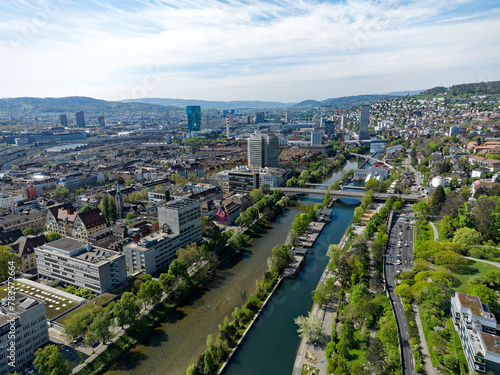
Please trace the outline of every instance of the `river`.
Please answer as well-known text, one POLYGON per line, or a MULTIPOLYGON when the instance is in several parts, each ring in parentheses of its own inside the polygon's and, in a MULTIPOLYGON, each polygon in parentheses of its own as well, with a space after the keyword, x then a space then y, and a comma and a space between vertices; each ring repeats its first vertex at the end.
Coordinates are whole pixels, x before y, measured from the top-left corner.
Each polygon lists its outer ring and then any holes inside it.
MULTIPOLYGON (((226 315, 230 317, 235 307, 240 307, 256 289, 255 281, 261 278, 267 269, 267 260, 274 246, 283 244, 293 221, 299 210, 296 204, 292 204, 288 210, 277 218, 275 222, 267 226, 259 237, 251 240, 241 257, 217 272, 216 275, 181 305, 141 343, 132 350, 105 374, 110 375, 184 375, 188 366, 196 362, 199 356, 206 348, 206 337, 210 334, 219 334, 218 326, 226 315)), ((327 262, 326 251, 329 244, 338 243, 352 217, 355 205, 338 202, 333 207, 333 221, 327 225, 315 244, 312 255, 308 255, 307 264, 297 280, 284 282, 280 287, 263 314, 228 367, 226 374, 272 374, 285 373, 290 374, 299 340, 293 320, 296 316, 306 314, 311 300, 311 295, 327 262), (260 357, 263 346, 267 348, 269 357, 260 357), (266 371, 270 364, 281 370, 266 371), (260 370, 241 370, 245 368, 253 369, 258 362, 260 370)), ((306 195, 299 199, 300 204, 310 201, 319 202, 323 199, 321 195, 306 195)), ((339 178, 342 172, 338 172, 324 182, 330 184, 339 178)), ((345 164, 344 171, 357 167, 356 161, 345 164)))
POLYGON ((165 322, 155 329, 153 334, 135 348, 106 374, 111 375, 148 375, 184 375, 188 366, 197 361, 198 357, 206 348, 206 337, 210 334, 219 334, 218 326, 226 315, 230 317, 235 307, 240 307, 256 289, 255 281, 261 278, 267 269, 267 259, 271 254, 271 249, 278 244, 283 244, 293 221, 299 210, 295 203, 290 208, 263 231, 260 237, 251 240, 249 246, 245 248, 241 257, 224 269, 217 272, 216 276, 209 281, 170 315, 165 322))
MULTIPOLYGON (((352 218, 354 209, 357 205, 358 201, 351 199, 349 204, 342 202, 335 203, 333 207, 333 221, 327 224, 311 250, 313 254, 307 255, 307 264, 296 280, 284 280, 275 293, 247 337, 238 350, 224 371, 224 375, 253 375, 257 374, 290 375, 292 372, 295 356, 300 340, 294 320, 298 315, 306 315, 312 303, 312 292, 316 287, 322 273, 328 262, 326 254, 328 246, 333 243, 338 243, 352 218)), ((308 201, 321 202, 324 197, 310 194, 298 200, 304 203, 308 201)))

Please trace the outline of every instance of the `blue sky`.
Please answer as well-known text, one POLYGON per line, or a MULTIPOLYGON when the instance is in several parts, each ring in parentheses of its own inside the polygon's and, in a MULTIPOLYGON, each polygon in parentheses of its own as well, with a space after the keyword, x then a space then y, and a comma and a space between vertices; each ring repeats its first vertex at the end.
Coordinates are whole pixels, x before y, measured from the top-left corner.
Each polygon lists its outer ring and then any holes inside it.
POLYGON ((35 96, 43 97, 79 95, 112 100, 149 97, 187 98, 211 100, 273 100, 287 102, 343 96, 429 88, 435 86, 480 81, 500 80, 500 5, 499 1, 437 0, 404 1, 392 0, 366 1, 362 0, 344 1, 279 0, 273 1, 243 0, 140 0, 136 1, 104 0, 16 0, 0 3, 0 97, 35 96))

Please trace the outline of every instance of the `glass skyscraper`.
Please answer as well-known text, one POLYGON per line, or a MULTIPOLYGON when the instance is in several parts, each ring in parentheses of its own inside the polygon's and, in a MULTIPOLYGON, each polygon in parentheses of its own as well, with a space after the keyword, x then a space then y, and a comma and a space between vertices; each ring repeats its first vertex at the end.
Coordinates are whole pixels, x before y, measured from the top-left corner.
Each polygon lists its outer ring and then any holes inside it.
POLYGON ((201 107, 199 106, 186 106, 187 117, 188 121, 188 130, 191 131, 200 131, 201 121, 201 107))

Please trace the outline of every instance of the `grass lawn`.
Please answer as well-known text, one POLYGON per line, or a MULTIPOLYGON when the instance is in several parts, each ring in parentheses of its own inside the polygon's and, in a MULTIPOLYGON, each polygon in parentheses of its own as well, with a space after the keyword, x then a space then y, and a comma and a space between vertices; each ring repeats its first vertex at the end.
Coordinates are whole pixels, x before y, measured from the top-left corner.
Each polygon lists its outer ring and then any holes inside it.
POLYGON ((355 330, 355 334, 354 336, 357 344, 356 348, 349 351, 349 360, 348 362, 350 366, 354 363, 359 362, 365 364, 366 362, 365 355, 368 348, 370 330, 368 328, 366 331, 366 336, 362 338, 360 334, 361 332, 361 328, 355 330))
POLYGON ((456 353, 458 357, 458 359, 461 364, 461 368, 466 370, 465 371, 461 373, 465 375, 465 374, 469 373, 467 372, 468 366, 467 361, 462 347, 460 338, 458 333, 453 326, 453 324, 451 318, 447 320, 447 325, 450 330, 452 334, 452 344, 450 344, 451 350, 452 353, 456 353))
POLYGON ((443 235, 440 224, 441 224, 441 221, 436 221, 434 223, 438 231, 439 238, 439 242, 449 242, 452 240, 443 235))
POLYGON ((116 296, 114 294, 106 293, 105 293, 87 302, 83 305, 67 314, 57 319, 56 322, 60 324, 64 325, 64 322, 68 319, 74 314, 78 313, 83 310, 91 310, 93 307, 101 305, 116 296))
MULTIPOLYGON (((33 287, 27 285, 19 282, 15 282, 14 284, 16 287, 16 291, 23 293, 27 295, 31 295, 45 301, 47 319, 52 319, 58 315, 78 305, 78 302, 70 300, 66 298, 55 295, 52 293, 33 287)), ((5 285, 0 288, 0 300, 8 295, 7 289, 7 285, 5 285)))
POLYGON ((457 284, 452 287, 456 292, 467 293, 468 287, 468 280, 472 277, 479 274, 483 274, 490 270, 498 270, 498 267, 481 262, 477 261, 469 261, 469 266, 463 270, 457 272, 453 272, 453 276, 457 279, 457 284))

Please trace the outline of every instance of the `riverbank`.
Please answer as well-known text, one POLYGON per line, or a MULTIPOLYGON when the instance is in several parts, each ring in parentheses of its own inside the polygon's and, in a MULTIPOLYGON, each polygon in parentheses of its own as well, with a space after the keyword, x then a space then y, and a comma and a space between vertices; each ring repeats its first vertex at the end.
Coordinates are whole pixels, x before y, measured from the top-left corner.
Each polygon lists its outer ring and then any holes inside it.
POLYGON ((127 355, 122 357, 106 374, 114 375, 129 374, 142 375, 146 373, 156 375, 164 374, 167 362, 170 375, 185 375, 187 366, 197 361, 200 355, 206 348, 206 339, 208 335, 217 335, 219 323, 223 321, 224 316, 230 316, 235 307, 240 307, 256 289, 255 280, 258 275, 263 275, 267 270, 267 259, 270 255, 273 247, 281 242, 290 229, 293 219, 300 210, 293 203, 288 209, 279 213, 274 222, 265 224, 241 251, 240 255, 224 263, 211 278, 180 304, 174 308, 170 315, 162 322, 140 343, 135 346, 127 355))

